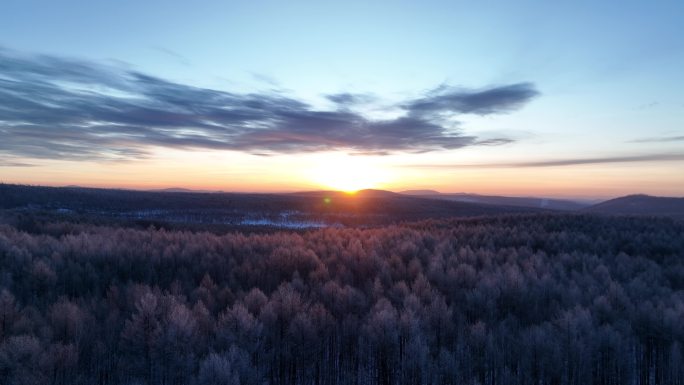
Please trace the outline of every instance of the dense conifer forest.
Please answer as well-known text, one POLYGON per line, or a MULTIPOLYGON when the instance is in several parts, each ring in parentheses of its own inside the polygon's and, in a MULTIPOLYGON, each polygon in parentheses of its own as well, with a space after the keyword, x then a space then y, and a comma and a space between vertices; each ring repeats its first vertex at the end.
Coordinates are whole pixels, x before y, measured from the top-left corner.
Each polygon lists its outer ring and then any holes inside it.
POLYGON ((434 220, 373 228, 334 228, 261 234, 201 232, 62 222, 33 222, 30 226, 0 225, 0 384, 269 384, 273 385, 506 384, 684 384, 684 223, 670 219, 611 217, 568 214, 520 214, 466 219, 434 220))

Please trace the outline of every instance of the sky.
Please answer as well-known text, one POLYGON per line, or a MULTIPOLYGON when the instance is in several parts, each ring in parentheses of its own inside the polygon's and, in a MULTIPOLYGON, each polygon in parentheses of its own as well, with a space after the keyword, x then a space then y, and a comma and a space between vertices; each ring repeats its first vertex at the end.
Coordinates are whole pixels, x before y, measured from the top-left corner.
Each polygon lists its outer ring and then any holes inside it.
POLYGON ((0 17, 0 182, 11 183, 152 189, 174 187, 208 190, 276 192, 321 189, 432 189, 444 192, 584 198, 604 198, 636 193, 684 197, 684 1, 671 1, 345 1, 75 1, 4 0, 0 17))

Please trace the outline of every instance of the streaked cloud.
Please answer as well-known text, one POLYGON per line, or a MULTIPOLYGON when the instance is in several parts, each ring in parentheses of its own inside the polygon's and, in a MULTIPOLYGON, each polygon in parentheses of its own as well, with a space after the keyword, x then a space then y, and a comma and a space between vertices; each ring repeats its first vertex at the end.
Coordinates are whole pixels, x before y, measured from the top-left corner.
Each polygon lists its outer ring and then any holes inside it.
POLYGON ((637 139, 630 141, 632 143, 654 143, 671 142, 684 141, 684 135, 680 135, 676 136, 671 136, 653 137, 637 139))
POLYGON ((363 104, 370 103, 376 100, 376 97, 370 94, 350 93, 338 93, 334 94, 326 95, 326 98, 336 104, 343 107, 347 106, 351 106, 363 104))
POLYGON ((539 95, 537 91, 531 83, 520 83, 509 85, 479 90, 468 90, 445 86, 440 86, 424 97, 411 101, 403 106, 412 114, 420 116, 438 113, 453 113, 460 114, 467 113, 481 115, 486 115, 511 111, 519 108, 526 102, 539 95))
POLYGON ((369 102, 370 95, 344 93, 328 96, 338 107, 332 110, 317 109, 304 101, 275 92, 239 93, 196 87, 166 80, 147 74, 92 62, 45 55, 24 55, 0 49, 0 154, 22 157, 79 160, 127 160, 147 157, 152 146, 187 149, 222 149, 260 154, 291 153, 340 150, 355 154, 418 153, 480 145, 493 145, 511 142, 507 137, 481 139, 463 132, 456 119, 462 114, 487 115, 505 113, 518 109, 539 94, 532 83, 522 83, 471 90, 442 86, 420 97, 395 104, 399 117, 386 120, 373 120, 354 110, 351 106, 369 102), (443 122, 446 115, 451 119, 449 124, 443 122))
POLYGON ((160 46, 154 46, 150 48, 155 51, 163 54, 169 58, 173 59, 176 62, 184 66, 190 66, 191 64, 187 58, 181 54, 173 50, 160 46))
POLYGON ((12 160, 0 159, 0 167, 35 167, 35 165, 33 164, 17 161, 12 160))
POLYGON ((646 154, 644 155, 618 156, 612 157, 583 158, 565 159, 555 159, 526 162, 496 163, 466 164, 428 164, 406 165, 403 167, 432 169, 445 168, 451 169, 486 168, 502 168, 551 167, 581 165, 597 164, 616 163, 650 162, 663 161, 684 161, 684 154, 646 154))

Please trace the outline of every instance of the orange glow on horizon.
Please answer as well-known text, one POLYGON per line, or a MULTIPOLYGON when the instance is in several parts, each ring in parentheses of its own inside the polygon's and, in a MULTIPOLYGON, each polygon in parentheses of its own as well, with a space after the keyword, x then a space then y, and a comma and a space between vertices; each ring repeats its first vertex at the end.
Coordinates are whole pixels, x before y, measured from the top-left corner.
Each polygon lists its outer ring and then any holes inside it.
MULTIPOLYGON (((474 193, 483 195, 538 196, 553 198, 608 198, 637 193, 662 196, 683 196, 684 180, 681 175, 681 161, 629 163, 543 167, 459 168, 409 166, 418 155, 354 156, 339 152, 259 156, 235 152, 217 151, 195 151, 159 149, 146 159, 124 162, 92 162, 32 159, 21 160, 33 167, 0 167, 0 182, 37 185, 98 187, 144 190, 175 188, 210 191, 272 193, 323 190, 353 192, 364 189, 376 189, 394 191, 430 189, 445 193, 474 193)), ((456 154, 420 154, 422 164, 450 164, 476 163, 485 156, 491 163, 505 163, 505 158, 485 153, 494 149, 480 149, 469 153, 464 150, 456 154)))

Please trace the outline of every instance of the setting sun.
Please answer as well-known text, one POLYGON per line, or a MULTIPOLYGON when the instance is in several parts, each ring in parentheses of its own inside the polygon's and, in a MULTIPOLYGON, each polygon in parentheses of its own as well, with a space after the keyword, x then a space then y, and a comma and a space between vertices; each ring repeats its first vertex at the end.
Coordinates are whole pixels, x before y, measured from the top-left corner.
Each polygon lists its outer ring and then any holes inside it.
POLYGON ((367 159, 359 159, 358 157, 344 156, 331 156, 323 159, 310 169, 305 177, 313 183, 323 188, 347 192, 354 192, 364 189, 379 188, 389 181, 389 171, 370 164, 367 159))

